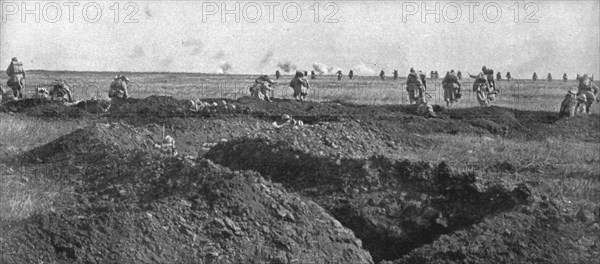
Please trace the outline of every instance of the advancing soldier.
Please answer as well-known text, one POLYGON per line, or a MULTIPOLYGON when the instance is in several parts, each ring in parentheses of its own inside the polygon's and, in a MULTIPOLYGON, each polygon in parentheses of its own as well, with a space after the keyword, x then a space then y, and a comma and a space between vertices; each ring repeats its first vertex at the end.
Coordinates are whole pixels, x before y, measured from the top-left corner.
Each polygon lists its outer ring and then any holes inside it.
POLYGON ((591 81, 587 74, 584 74, 580 79, 578 87, 578 91, 577 95, 585 95, 586 99, 585 108, 585 112, 590 115, 591 106, 593 103, 597 101, 597 97, 599 90, 597 86, 591 81))
POLYGON ((538 79, 537 73, 535 72, 534 71, 532 78, 532 79, 535 83, 538 79))
POLYGON ((548 73, 547 77, 547 81, 550 82, 552 82, 552 77, 551 73, 548 73))
POLYGON ((456 103, 460 97, 461 91, 461 85, 456 75, 455 74, 454 70, 449 71, 451 72, 447 72, 445 77, 442 81, 442 85, 444 90, 444 100, 446 101, 446 105, 449 109, 455 101, 456 103))
POLYGON ((478 75, 468 75, 475 80, 473 84, 473 92, 475 92, 480 106, 488 106, 489 104, 488 94, 489 92, 489 84, 483 73, 479 73, 478 75))
POLYGON ((398 78, 398 74, 399 74, 397 70, 394 69, 393 72, 393 79, 395 82, 398 78))
POLYGON ((280 79, 281 75, 280 71, 278 70, 277 69, 275 73, 276 79, 280 79))
POLYGON ((67 84, 64 80, 60 80, 57 84, 54 85, 49 93, 51 99, 54 100, 65 100, 68 102, 73 102, 72 95, 71 97, 71 92, 67 84))
POLYGON ((349 72, 349 76, 348 74, 350 80, 352 80, 354 76, 353 70, 350 70, 349 72))
POLYGON ((385 79, 385 74, 384 70, 381 70, 380 74, 379 75, 382 81, 383 80, 385 79))
POLYGON ((457 74, 458 80, 462 80, 462 75, 461 71, 458 71, 457 74))
POLYGON ((508 81, 512 80, 512 76, 511 76, 510 72, 507 72, 506 74, 506 78, 508 81))
POLYGON ((127 84, 129 83, 129 79, 123 75, 117 75, 113 81, 110 86, 109 93, 109 98, 114 99, 127 99, 128 97, 128 93, 127 84))
POLYGON ((485 66, 482 67, 482 72, 485 76, 487 81, 488 81, 489 88, 493 90, 496 88, 494 78, 493 72, 494 73, 493 69, 489 68, 488 68, 485 66))
POLYGON ((568 77, 566 73, 564 73, 562 77, 564 82, 567 82, 568 81, 568 77))
POLYGON ((305 101, 308 93, 308 89, 310 89, 310 87, 309 83, 304 76, 302 72, 298 71, 297 71, 294 78, 290 82, 289 86, 293 88, 294 92, 293 97, 298 101, 305 101))
POLYGON ((497 72, 496 77, 496 81, 500 81, 502 78, 501 73, 499 72, 497 72))
POLYGON ((343 74, 341 70, 338 70, 336 74, 337 74, 337 80, 340 81, 341 81, 343 74))
POLYGON ((308 72, 306 71, 304 71, 304 76, 307 77, 308 77, 308 72))
POLYGON ((255 79, 255 83, 249 88, 252 97, 258 98, 262 100, 267 100, 265 101, 271 102, 271 100, 269 96, 269 92, 273 91, 273 87, 274 83, 267 75, 263 75, 255 79))
POLYGON ((559 118, 564 117, 571 117, 575 116, 577 107, 578 105, 578 99, 576 93, 576 91, 572 90, 570 90, 566 95, 561 104, 561 107, 559 113, 559 118))
POLYGON ((417 99, 423 97, 423 85, 421 80, 416 71, 412 68, 411 67, 409 75, 407 77, 407 83, 406 81, 407 88, 406 88, 409 95, 409 100, 411 104, 416 103, 417 103, 417 99))
POLYGON ((17 99, 22 99, 23 95, 22 91, 24 88, 24 81, 26 74, 22 62, 18 61, 17 57, 13 57, 6 71, 9 78, 7 82, 8 87, 12 89, 14 97, 17 99))
POLYGON ((427 90, 427 87, 426 76, 422 71, 418 71, 419 77, 423 86, 423 90, 421 92, 421 96, 423 95, 422 93, 427 90))
POLYGON ((314 79, 312 80, 316 79, 316 75, 313 69, 311 72, 311 79, 314 79))

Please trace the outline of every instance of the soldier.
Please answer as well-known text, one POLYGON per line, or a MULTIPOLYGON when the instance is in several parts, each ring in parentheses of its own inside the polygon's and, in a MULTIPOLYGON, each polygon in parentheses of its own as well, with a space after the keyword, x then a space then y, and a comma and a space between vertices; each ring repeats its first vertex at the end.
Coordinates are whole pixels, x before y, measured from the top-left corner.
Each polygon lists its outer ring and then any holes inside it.
POLYGON ((564 82, 567 82, 568 80, 568 78, 566 73, 564 73, 562 77, 564 82))
POLYGON ((572 90, 570 90, 566 95, 561 104, 561 107, 559 113, 559 118, 564 117, 571 117, 575 116, 577 107, 578 105, 578 101, 576 93, 576 91, 572 90))
POLYGON ((435 79, 436 83, 439 78, 439 74, 438 71, 434 71, 435 79))
POLYGON ((385 74, 384 70, 381 70, 380 74, 379 75, 382 81, 383 79, 384 81, 385 75, 385 74))
POLYGON ((22 63, 15 57, 13 57, 6 71, 9 78, 7 82, 8 87, 12 89, 14 97, 17 99, 22 99, 23 95, 22 91, 24 88, 24 79, 26 78, 26 74, 22 63))
POLYGON ((309 83, 304 76, 302 72, 298 71, 297 71, 295 76, 291 81, 289 86, 293 88, 294 92, 293 97, 298 101, 305 101, 308 93, 308 89, 310 89, 310 87, 309 83))
POLYGON ((306 71, 304 71, 304 76, 307 77, 308 77, 308 72, 306 71))
POLYGON ((493 72, 494 73, 493 69, 489 68, 488 68, 485 66, 482 67, 482 72, 485 76, 488 83, 490 89, 493 90, 496 88, 494 78, 493 72))
POLYGON ((394 69, 393 72, 393 79, 395 82, 398 78, 398 71, 394 69))
POLYGON ((431 71, 430 72, 430 79, 433 80, 434 80, 435 74, 433 70, 431 71))
POLYGON ((341 70, 338 70, 336 74, 337 74, 337 80, 340 81, 341 81, 343 74, 341 70))
POLYGON ((419 77, 421 81, 422 85, 423 88, 421 92, 421 97, 423 94, 423 92, 427 90, 426 76, 422 71, 418 71, 419 77))
POLYGON ((576 81, 578 81, 579 82, 581 78, 580 74, 577 74, 576 77, 576 81))
POLYGON ((508 81, 512 80, 512 76, 511 76, 510 72, 507 72, 506 74, 506 78, 508 81))
POLYGON ((499 72, 497 72, 496 77, 496 81, 500 81, 502 78, 501 73, 499 72))
POLYGON ((129 83, 129 79, 126 76, 122 75, 117 75, 114 79, 110 86, 109 93, 109 98, 114 99, 127 99, 128 97, 128 93, 127 84, 129 83))
POLYGON ((350 80, 352 80, 354 76, 353 70, 350 70, 349 72, 349 76, 348 74, 350 80))
POLYGON ((449 71, 451 72, 447 72, 445 77, 442 81, 442 85, 444 90, 444 100, 446 101, 446 105, 449 109, 455 101, 456 103, 460 97, 461 91, 461 84, 455 74, 454 70, 449 71))
POLYGON ((475 92, 480 106, 488 106, 489 104, 488 94, 489 92, 489 84, 486 78, 483 73, 479 73, 478 75, 468 75, 475 80, 473 84, 473 92, 475 92))
POLYGON ((552 77, 551 73, 548 73, 547 77, 547 81, 550 82, 552 82, 552 77))
POLYGON ((65 81, 63 80, 59 80, 57 84, 54 85, 49 93, 51 99, 54 100, 65 100, 68 102, 73 102, 73 101, 69 87, 65 81))
POLYGON ((276 70, 275 75, 277 80, 280 79, 281 75, 280 71, 278 70, 276 70))
POLYGON ((312 80, 316 79, 316 75, 314 71, 315 70, 311 71, 311 79, 314 79, 312 80))
POLYGON ((269 92, 273 91, 273 87, 274 83, 267 75, 263 75, 255 79, 255 83, 250 87, 251 96, 257 98, 271 102, 271 98, 269 96, 269 92))
POLYGON ((458 80, 462 80, 462 75, 461 71, 458 71, 457 74, 458 80))
POLYGON ((536 72, 534 72, 532 78, 532 79, 534 82, 537 81, 538 77, 536 72))
POLYGON ((597 95, 599 91, 598 87, 591 81, 587 74, 584 74, 580 79, 578 87, 578 95, 585 95, 586 99, 585 108, 585 112, 590 115, 591 106, 593 103, 597 101, 597 95))
POLYGON ((409 100, 412 105, 413 101, 414 103, 418 103, 417 99, 423 97, 423 85, 421 80, 414 68, 411 68, 409 73, 407 77, 407 83, 406 81, 407 88, 406 88, 409 95, 409 100))

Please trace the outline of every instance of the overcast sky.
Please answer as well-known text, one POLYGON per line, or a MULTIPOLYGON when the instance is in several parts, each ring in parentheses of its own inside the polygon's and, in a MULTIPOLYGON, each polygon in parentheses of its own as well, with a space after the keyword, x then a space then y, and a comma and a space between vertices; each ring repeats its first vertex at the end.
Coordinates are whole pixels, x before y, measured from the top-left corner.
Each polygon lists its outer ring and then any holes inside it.
POLYGON ((571 76, 577 73, 600 74, 600 1, 566 1, 532 2, 511 1, 487 2, 384 1, 380 2, 349 1, 325 2, 301 1, 291 2, 238 2, 158 1, 119 3, 117 16, 115 1, 80 1, 62 2, 2 0, 2 17, 0 33, 0 60, 5 68, 14 55, 23 61, 27 69, 99 71, 167 71, 188 72, 273 73, 280 64, 290 63, 302 70, 311 70, 316 63, 332 70, 341 69, 345 72, 351 69, 360 74, 378 74, 380 70, 407 72, 410 67, 441 72, 454 69, 476 73, 485 65, 503 73, 510 71, 514 77, 529 78, 535 70, 542 78, 550 71, 557 79, 565 71, 571 76), (223 7, 235 12, 236 2, 239 6, 238 23, 234 14, 226 14, 223 22, 223 7), (37 2, 40 22, 36 22, 36 15, 23 13, 23 6, 35 13, 37 2), (439 16, 437 23, 435 14, 424 15, 423 7, 436 12, 436 3, 439 16), (285 6, 288 15, 282 14, 285 6), (302 10, 299 17, 296 10, 302 10))

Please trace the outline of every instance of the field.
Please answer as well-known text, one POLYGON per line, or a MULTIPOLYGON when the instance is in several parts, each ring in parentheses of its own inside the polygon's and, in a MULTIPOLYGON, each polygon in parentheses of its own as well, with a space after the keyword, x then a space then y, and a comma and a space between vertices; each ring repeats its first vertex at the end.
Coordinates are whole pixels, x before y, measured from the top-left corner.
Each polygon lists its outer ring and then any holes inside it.
MULTIPOLYGON (((129 73, 133 98, 103 114, 86 113, 87 102, 77 107, 30 99, 2 106, 0 114, 0 263, 595 263, 600 257, 600 109, 596 103, 590 115, 559 119, 557 113, 563 96, 576 82, 515 80, 498 82, 502 94, 492 107, 479 108, 465 79, 463 99, 451 109, 435 106, 439 118, 424 118, 413 114, 414 108, 408 105, 403 79, 381 81, 375 76, 339 81, 333 76, 321 76, 313 80, 308 102, 290 101, 291 89, 287 85, 291 76, 283 75, 274 93, 275 101, 270 103, 247 97, 247 88, 256 76, 153 73, 129 73), (167 155, 154 146, 167 134, 176 139, 178 156, 167 155), (199 98, 214 105, 195 112, 186 109, 184 99, 199 98), (303 126, 274 127, 284 113, 304 122, 303 126)), ((28 72, 27 89, 50 86, 55 79, 65 79, 71 84, 75 99, 84 100, 94 96, 104 101, 114 73, 37 72, 28 72)), ((432 103, 444 106, 439 85, 428 80, 432 103)))

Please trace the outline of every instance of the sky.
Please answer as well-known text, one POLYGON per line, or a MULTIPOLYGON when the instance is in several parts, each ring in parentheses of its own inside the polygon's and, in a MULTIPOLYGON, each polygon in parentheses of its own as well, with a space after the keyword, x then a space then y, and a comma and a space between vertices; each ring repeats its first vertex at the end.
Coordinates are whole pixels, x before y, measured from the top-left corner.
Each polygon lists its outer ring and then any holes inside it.
POLYGON ((510 71, 515 78, 529 78, 535 70, 541 77, 550 72, 557 78, 565 72, 571 76, 581 72, 600 76, 600 1, 545 1, 541 2, 511 1, 484 2, 480 1, 334 1, 268 1, 91 1, 14 1, 0 0, 0 62, 8 66, 11 57, 17 57, 30 69, 89 71, 143 71, 260 74, 271 74, 276 70, 321 70, 326 73, 332 73, 340 69, 346 72, 351 69, 361 75, 377 75, 380 70, 407 72, 412 67, 428 72, 432 70, 445 71, 452 69, 473 73, 479 72, 483 65, 503 73, 510 71))

